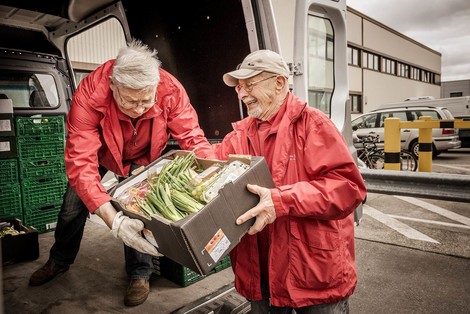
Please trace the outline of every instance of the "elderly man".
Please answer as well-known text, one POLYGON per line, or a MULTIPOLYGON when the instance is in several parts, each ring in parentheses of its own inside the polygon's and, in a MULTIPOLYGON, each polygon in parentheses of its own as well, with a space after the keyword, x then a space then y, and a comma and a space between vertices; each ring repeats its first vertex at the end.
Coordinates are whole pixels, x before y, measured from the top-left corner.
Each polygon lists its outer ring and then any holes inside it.
POLYGON ((33 273, 29 282, 31 286, 39 286, 51 280, 61 273, 67 271, 77 256, 87 217, 89 212, 102 218, 116 238, 120 238, 125 244, 126 269, 130 282, 124 298, 125 306, 137 306, 147 299, 149 292, 149 278, 153 271, 152 255, 159 254, 155 248, 141 236, 141 232, 144 226, 141 221, 124 216, 121 212, 117 212, 110 202, 111 197, 101 183, 101 177, 109 170, 122 177, 127 177, 133 168, 147 165, 158 158, 164 149, 170 134, 183 149, 194 150, 201 157, 213 157, 213 151, 199 125, 196 113, 183 86, 172 75, 160 68, 160 62, 156 56, 157 52, 135 39, 128 46, 121 49, 116 59, 108 61, 83 79, 73 97, 72 105, 67 120, 67 138, 65 150, 66 172, 69 181, 55 232, 55 242, 50 251, 49 261, 33 273))
POLYGON ((260 203, 238 218, 236 223, 240 224, 255 216, 256 221, 231 254, 232 264, 235 275, 235 285, 238 292, 251 301, 252 313, 291 313, 293 308, 298 313, 348 313, 348 297, 353 293, 357 282, 354 247, 354 229, 353 212, 365 197, 366 191, 364 183, 342 135, 327 116, 298 98, 289 91, 288 83, 289 69, 279 54, 266 50, 259 50, 248 55, 237 70, 224 74, 223 79, 228 86, 234 87, 239 99, 246 105, 249 117, 233 124, 233 129, 216 148, 218 158, 223 159, 234 153, 263 156, 269 165, 276 188, 272 189, 248 184, 249 191, 260 196, 260 203))

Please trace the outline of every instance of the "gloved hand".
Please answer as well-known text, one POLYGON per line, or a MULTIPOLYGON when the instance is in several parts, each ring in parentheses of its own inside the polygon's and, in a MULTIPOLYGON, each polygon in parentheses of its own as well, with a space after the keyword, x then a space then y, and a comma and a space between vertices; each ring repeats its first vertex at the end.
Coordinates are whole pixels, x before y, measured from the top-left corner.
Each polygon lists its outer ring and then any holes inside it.
POLYGON ((142 237, 141 231, 143 230, 144 226, 143 222, 137 219, 133 219, 124 215, 123 216, 123 212, 118 212, 114 218, 111 231, 116 238, 120 238, 126 245, 135 249, 143 253, 148 254, 154 256, 163 256, 157 251, 156 247, 149 243, 147 240, 142 237))

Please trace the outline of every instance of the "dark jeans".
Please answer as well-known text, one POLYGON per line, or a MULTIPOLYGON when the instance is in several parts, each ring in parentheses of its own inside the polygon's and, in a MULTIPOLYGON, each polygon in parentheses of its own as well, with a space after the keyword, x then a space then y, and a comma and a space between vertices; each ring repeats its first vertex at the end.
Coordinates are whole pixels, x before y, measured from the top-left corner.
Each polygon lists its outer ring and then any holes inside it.
MULTIPOLYGON (((55 242, 50 251, 50 258, 56 263, 60 265, 72 265, 78 253, 83 235, 85 225, 89 212, 85 205, 74 191, 68 183, 64 197, 62 206, 58 216, 57 225, 55 231, 55 242)), ((141 253, 125 245, 124 246, 126 269, 129 279, 147 279, 151 276, 153 269, 152 256, 141 253)), ((99 171, 102 178, 108 171, 100 166, 99 171)), ((97 241, 101 241, 101 239, 94 239, 97 241)))
POLYGON ((349 298, 346 298, 338 302, 334 303, 322 304, 303 307, 300 308, 282 307, 269 306, 269 291, 266 285, 263 282, 262 287, 263 300, 259 301, 251 301, 251 314, 289 314, 293 313, 302 314, 349 314, 349 298))

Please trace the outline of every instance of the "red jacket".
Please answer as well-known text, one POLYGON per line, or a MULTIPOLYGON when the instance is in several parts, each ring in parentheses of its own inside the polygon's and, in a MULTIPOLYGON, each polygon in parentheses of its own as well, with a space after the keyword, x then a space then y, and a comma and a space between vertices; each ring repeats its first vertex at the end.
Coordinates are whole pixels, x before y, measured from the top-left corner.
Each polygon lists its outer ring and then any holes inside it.
MULTIPOLYGON (((67 137, 65 151, 66 172, 70 184, 92 213, 101 205, 110 200, 108 193, 100 181, 100 176, 98 172, 98 165, 102 165, 107 169, 123 177, 128 175, 132 161, 123 162, 123 137, 118 117, 118 109, 109 86, 109 79, 114 63, 114 59, 105 63, 82 80, 73 97, 71 109, 67 118, 67 137)), ((147 134, 150 138, 150 147, 148 155, 139 159, 140 164, 145 165, 157 159, 161 154, 166 145, 170 135, 177 141, 182 149, 190 150, 199 147, 196 153, 201 157, 214 157, 212 149, 199 125, 196 113, 183 86, 171 75, 160 68, 160 80, 157 90, 157 103, 139 119, 150 119, 151 123, 144 124, 139 129, 139 122, 136 126, 136 131, 140 134, 147 134)))
MULTIPOLYGON (((328 117, 318 110, 307 106, 306 103, 289 93, 272 127, 266 141, 274 141, 273 161, 269 166, 276 188, 271 190, 277 218, 272 224, 268 225, 271 242, 269 252, 269 283, 272 305, 279 306, 300 307, 317 304, 336 302, 352 294, 357 282, 354 246, 354 230, 353 211, 365 199, 366 189, 360 173, 354 162, 342 135, 328 117)), ((235 287, 245 297, 252 300, 261 300, 259 262, 256 236, 245 235, 235 249, 231 252, 232 264, 235 275, 235 287)), ((217 148, 218 157, 223 160, 231 153, 249 154, 253 152, 252 144, 257 136, 257 124, 255 119, 249 117, 232 125, 234 129, 217 148)))

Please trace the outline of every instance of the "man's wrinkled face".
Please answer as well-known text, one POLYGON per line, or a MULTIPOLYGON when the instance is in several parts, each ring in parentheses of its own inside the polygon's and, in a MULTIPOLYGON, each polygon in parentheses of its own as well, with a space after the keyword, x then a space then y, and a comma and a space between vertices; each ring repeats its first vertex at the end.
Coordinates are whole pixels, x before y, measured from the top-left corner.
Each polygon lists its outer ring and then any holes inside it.
POLYGON ((274 102, 276 95, 275 83, 278 76, 271 73, 264 72, 251 78, 245 80, 241 79, 235 89, 238 95, 238 98, 246 105, 248 114, 250 116, 261 120, 265 120, 270 117, 265 115, 270 112, 271 107, 275 105, 274 102))
POLYGON ((143 89, 132 89, 123 87, 119 87, 115 84, 111 83, 111 87, 115 101, 118 106, 119 110, 128 116, 134 119, 141 116, 152 108, 156 102, 156 88, 154 87, 143 89))

